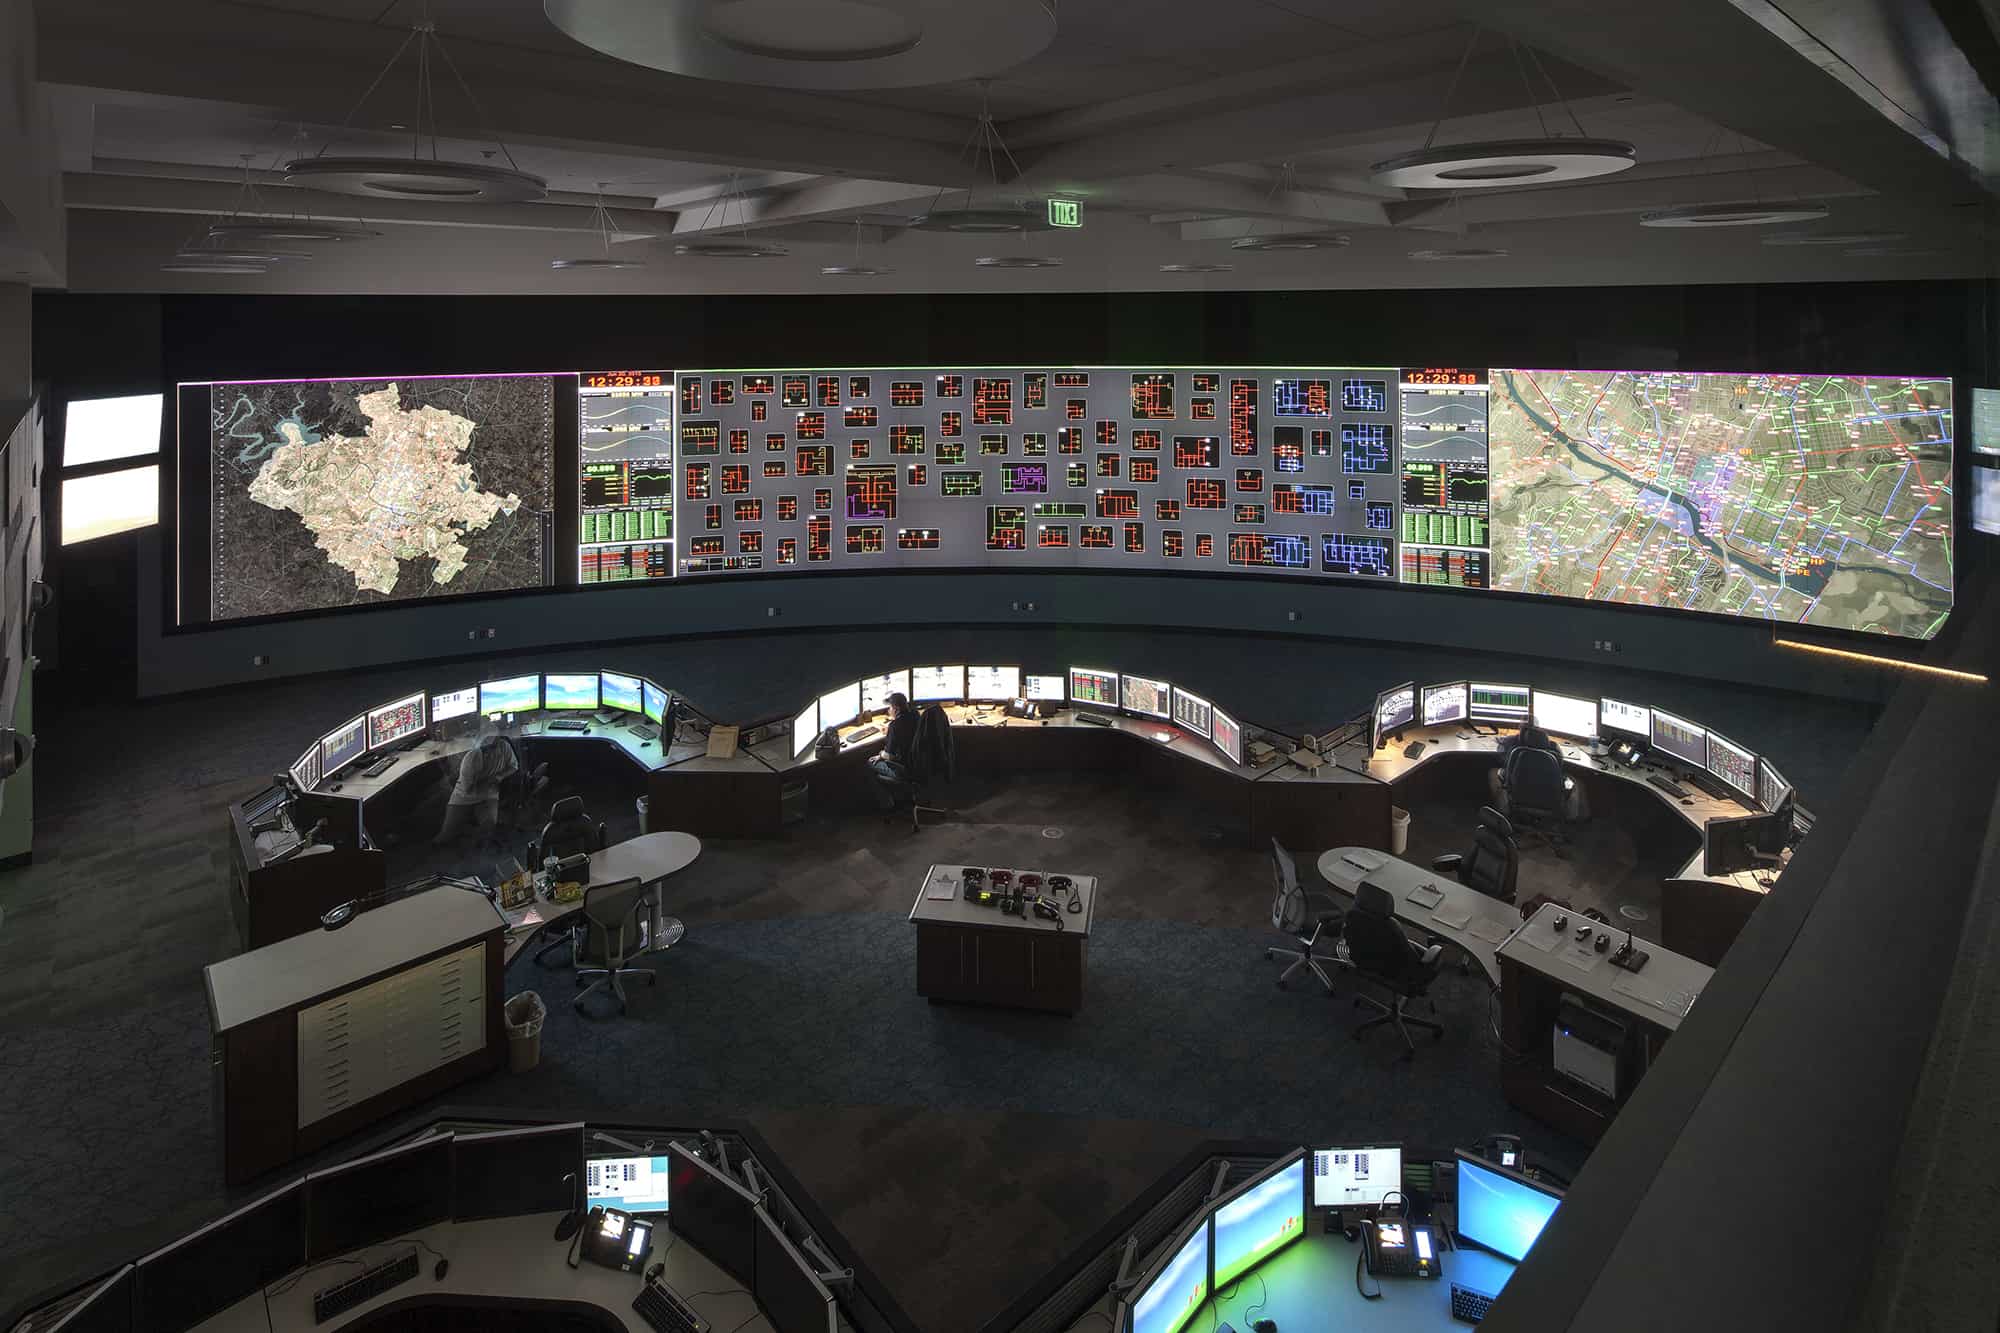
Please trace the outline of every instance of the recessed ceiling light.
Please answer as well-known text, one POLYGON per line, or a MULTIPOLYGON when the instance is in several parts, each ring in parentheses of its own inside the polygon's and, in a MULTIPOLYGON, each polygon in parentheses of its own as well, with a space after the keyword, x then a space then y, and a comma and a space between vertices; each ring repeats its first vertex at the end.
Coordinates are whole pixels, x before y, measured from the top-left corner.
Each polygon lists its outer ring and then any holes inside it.
POLYGON ((1408 252, 1408 259, 1423 262, 1453 262, 1486 260, 1508 257, 1509 251, 1501 248, 1459 247, 1420 249, 1408 252))
POLYGON ((555 26, 580 43, 614 59, 688 77, 718 81, 825 90, 926 86, 972 79, 1021 65, 1047 48, 1058 30, 1053 0, 730 0, 544 0, 543 11, 555 26))
POLYGON ((784 247, 775 244, 759 242, 695 241, 675 245, 675 254, 688 257, 727 259, 759 259, 783 257, 789 253, 784 247))
POLYGON ((1827 216, 1828 211, 1824 206, 1800 204, 1768 205, 1753 203, 1734 203, 1677 207, 1643 214, 1639 220, 1641 226, 1652 228, 1689 229, 1771 225, 1815 220, 1827 216))
POLYGON ((1045 215, 1020 209, 988 208, 942 209, 929 214, 910 225, 917 230, 963 234, 1002 234, 1046 230, 1048 225, 1045 215))
POLYGON ((453 202, 513 202, 541 199, 548 193, 545 180, 527 173, 489 165, 428 159, 385 157, 303 157, 285 167, 285 182, 338 193, 371 197, 453 202))
POLYGON ((208 228, 208 236, 220 240, 255 243, 277 241, 322 241, 335 242, 381 236, 381 232, 356 224, 294 219, 272 219, 263 221, 240 221, 217 223, 208 228))
POLYGON ((1177 274, 1204 274, 1228 272, 1234 271, 1234 266, 1226 263, 1173 263, 1160 265, 1157 270, 1162 273, 1177 274))
POLYGON ((246 275, 267 273, 268 269, 261 265, 242 263, 204 262, 190 260, 176 260, 160 265, 160 271, 172 273, 246 275))
POLYGON ((820 267, 819 273, 824 276, 867 278, 892 274, 895 269, 863 264, 835 264, 820 267))
POLYGON ((1231 241, 1232 251, 1251 253, 1303 251, 1327 248, 1343 248, 1352 242, 1348 235, 1336 233, 1276 233, 1268 235, 1247 235, 1231 241))
POLYGON ((646 267, 644 261, 635 259, 618 259, 598 257, 583 257, 579 258, 559 258, 550 261, 550 268, 559 271, 609 271, 635 269, 646 267))
POLYGON ((975 266, 992 269, 1028 269, 1061 267, 1064 260, 1051 256, 1009 255, 979 257, 975 261, 975 266))
POLYGON ((1465 189, 1569 181, 1610 174, 1630 168, 1637 162, 1634 147, 1622 141, 1580 138, 1485 141, 1432 147, 1374 163, 1370 178, 1379 185, 1410 189, 1465 189))
POLYGON ((1762 244, 1772 246, 1834 246, 1867 245, 1900 241, 1907 238, 1907 233, 1884 231, 1870 232, 1824 233, 1781 233, 1762 238, 1762 244))

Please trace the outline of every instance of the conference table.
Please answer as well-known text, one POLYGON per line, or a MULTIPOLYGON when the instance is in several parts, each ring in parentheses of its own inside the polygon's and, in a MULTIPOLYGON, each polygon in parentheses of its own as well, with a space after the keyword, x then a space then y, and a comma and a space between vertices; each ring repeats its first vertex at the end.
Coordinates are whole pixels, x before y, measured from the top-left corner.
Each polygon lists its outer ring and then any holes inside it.
POLYGON ((664 914, 662 880, 686 868, 699 857, 702 847, 699 838, 684 832, 668 831, 643 834, 597 851, 590 856, 590 883, 602 884, 635 878, 650 889, 651 913, 647 953, 667 949, 684 937, 686 925, 677 917, 664 914))
POLYGON ((1465 886, 1454 879, 1374 849, 1349 846, 1330 849, 1319 856, 1316 865, 1322 879, 1338 893, 1352 900, 1362 880, 1370 880, 1389 892, 1394 900, 1397 921, 1451 945, 1482 970, 1492 987, 1500 987, 1499 949, 1523 924, 1517 908, 1465 886))

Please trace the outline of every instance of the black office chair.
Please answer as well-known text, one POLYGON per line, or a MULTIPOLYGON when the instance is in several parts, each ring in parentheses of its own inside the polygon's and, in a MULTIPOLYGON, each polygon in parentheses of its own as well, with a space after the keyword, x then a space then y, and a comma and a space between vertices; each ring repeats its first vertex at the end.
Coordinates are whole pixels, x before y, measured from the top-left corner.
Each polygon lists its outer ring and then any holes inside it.
POLYGON ((940 806, 925 804, 925 796, 938 785, 952 781, 956 777, 955 747, 950 720, 941 705, 932 703, 919 716, 917 738, 912 751, 906 784, 911 796, 911 825, 913 833, 922 831, 922 815, 927 813, 943 818, 951 818, 955 812, 940 806))
POLYGON ((1455 875, 1461 883, 1485 895, 1510 904, 1516 900, 1519 859, 1519 848, 1512 823, 1499 811, 1491 807, 1481 807, 1470 850, 1462 854, 1449 854, 1438 857, 1432 863, 1434 870, 1455 875))
MULTIPOLYGON (((531 871, 540 869, 546 857, 553 856, 559 860, 600 850, 608 844, 605 823, 590 819, 581 796, 568 796, 557 801, 551 809, 549 819, 538 838, 530 843, 528 849, 528 864, 531 871)), ((579 927, 574 924, 545 942, 534 955, 534 962, 545 965, 547 957, 567 945, 574 952, 579 927)))
POLYGON ((512 736, 503 735, 502 740, 513 750, 516 761, 516 772, 501 783, 499 789, 501 818, 512 828, 518 828, 521 816, 534 798, 540 795, 549 785, 547 761, 529 767, 529 755, 523 743, 512 736))
POLYGON ((625 966, 628 959, 637 953, 640 937, 638 914, 645 904, 644 883, 637 877, 586 888, 582 912, 585 926, 578 943, 576 980, 583 988, 572 1000, 573 1008, 583 1012, 587 998, 601 988, 608 988, 617 999, 620 1014, 628 1009, 624 978, 642 977, 656 986, 658 974, 652 969, 625 966))
POLYGON ((1539 836, 1557 856, 1566 856, 1566 826, 1570 784, 1560 756, 1545 750, 1516 746, 1509 754, 1502 770, 1502 808, 1519 833, 1539 836))
POLYGON ((1263 950, 1266 960, 1281 956, 1292 960, 1276 982, 1282 990, 1293 973, 1305 967, 1321 982, 1330 998, 1334 992, 1333 982, 1321 964, 1346 965, 1339 956, 1314 951, 1322 931, 1331 928, 1337 936, 1345 914, 1329 895, 1309 892, 1300 886, 1294 857, 1273 837, 1271 844, 1274 890, 1271 914, 1272 926, 1291 937, 1299 947, 1295 949, 1272 947, 1263 950))
POLYGON ((1442 946, 1435 943, 1423 949, 1405 937, 1394 918, 1394 899, 1387 889, 1365 879, 1357 888, 1353 910, 1345 916, 1344 931, 1350 961, 1358 980, 1380 987, 1387 999, 1357 993, 1356 1002, 1381 1012, 1354 1029, 1355 1040, 1381 1023, 1394 1023, 1406 1047, 1402 1060, 1413 1057, 1415 1046, 1408 1027, 1414 1025, 1432 1032, 1434 1041, 1442 1037, 1442 1024, 1407 1013, 1409 1000, 1427 997, 1427 988, 1437 975, 1442 946))

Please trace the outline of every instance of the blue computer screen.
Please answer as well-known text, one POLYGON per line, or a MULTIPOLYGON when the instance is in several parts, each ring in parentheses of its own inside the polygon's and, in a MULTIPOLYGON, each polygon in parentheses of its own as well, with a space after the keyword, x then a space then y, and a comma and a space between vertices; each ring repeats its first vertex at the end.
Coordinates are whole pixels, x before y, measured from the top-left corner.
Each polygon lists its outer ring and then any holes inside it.
POLYGON ((1505 1172, 1483 1165, 1460 1153, 1457 1170, 1458 1215, 1457 1230, 1462 1237, 1516 1261, 1524 1259, 1561 1201, 1559 1197, 1505 1172))
POLYGON ((1236 1197, 1219 1205, 1214 1212, 1214 1280, 1218 1290, 1225 1289, 1244 1273, 1305 1233, 1305 1156, 1301 1154, 1263 1180, 1255 1182, 1236 1197))
POLYGON ((1209 1267, 1209 1221, 1205 1216, 1187 1239, 1136 1297, 1133 1303, 1130 1333, 1179 1333, 1207 1299, 1209 1267))
POLYGON ((668 693, 648 680, 642 683, 643 693, 643 711, 646 717, 656 724, 662 724, 668 703, 668 693))
POLYGON ((605 708, 634 712, 642 712, 642 682, 637 678, 606 672, 600 672, 602 704, 605 708))
POLYGON ((541 679, 537 674, 495 681, 482 682, 479 687, 480 713, 488 715, 523 712, 538 709, 541 703, 541 679))
POLYGON ((580 674, 548 674, 544 676, 543 693, 544 707, 551 710, 595 710, 598 706, 598 673, 592 672, 580 674))

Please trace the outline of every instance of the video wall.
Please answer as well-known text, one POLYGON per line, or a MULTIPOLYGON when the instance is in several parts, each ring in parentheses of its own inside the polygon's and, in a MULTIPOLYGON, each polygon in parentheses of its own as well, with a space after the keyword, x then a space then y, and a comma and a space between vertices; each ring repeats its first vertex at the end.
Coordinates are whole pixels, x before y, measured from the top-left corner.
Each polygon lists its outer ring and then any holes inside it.
POLYGON ((182 623, 523 588, 861 571, 1096 568, 1429 585, 1650 606, 1918 638, 1933 636, 1952 608, 1953 383, 1947 378, 1412 367, 962 368, 581 372, 571 375, 181 386, 184 469, 191 421, 200 420, 210 475, 204 597, 183 596, 182 623))

